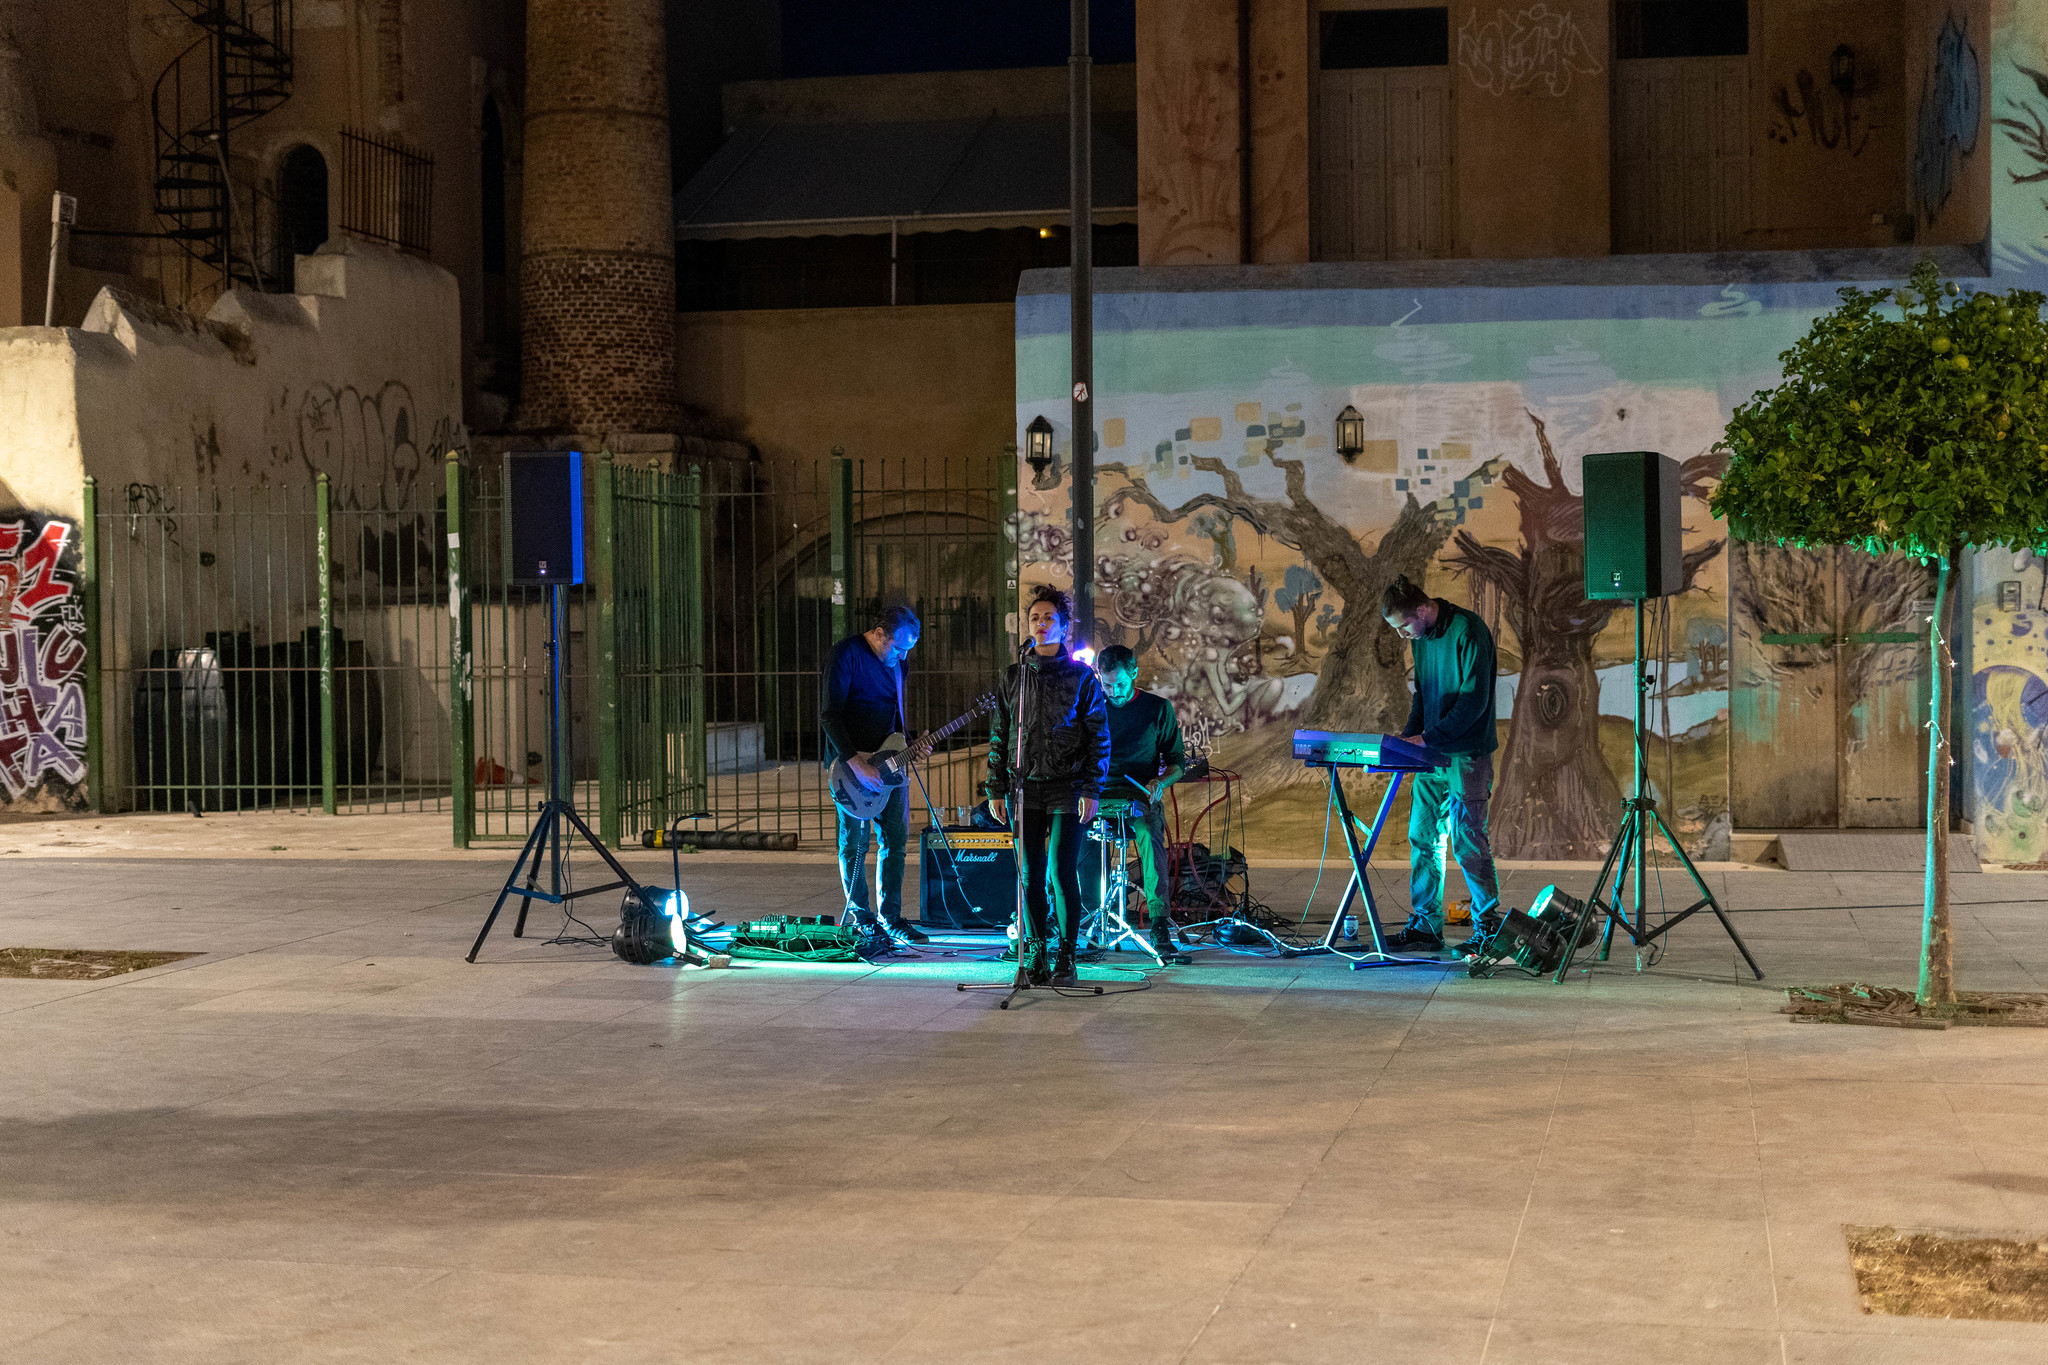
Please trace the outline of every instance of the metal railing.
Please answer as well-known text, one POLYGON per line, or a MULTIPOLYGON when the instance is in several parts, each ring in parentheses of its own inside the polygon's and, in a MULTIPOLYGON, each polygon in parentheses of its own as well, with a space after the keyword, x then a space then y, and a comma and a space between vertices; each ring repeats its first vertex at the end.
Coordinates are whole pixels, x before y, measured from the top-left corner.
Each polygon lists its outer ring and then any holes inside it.
POLYGON ((105 507, 90 484, 95 569, 96 802, 101 810, 207 811, 318 807, 328 812, 446 809, 450 796, 449 641, 443 513, 433 505, 392 510, 340 507, 324 475, 310 488, 187 490, 132 483, 105 507))
POLYGON ((343 157, 342 192, 339 225, 341 232, 424 256, 431 255, 433 157, 398 138, 345 128, 341 134, 343 157))
MULTIPOLYGON (((455 844, 525 838, 545 797, 548 620, 544 592, 505 583, 505 508, 497 465, 448 459, 442 496, 400 509, 343 507, 324 476, 309 487, 194 491, 134 484, 106 502, 89 482, 88 698, 91 786, 100 810, 448 811, 455 844)), ((924 621, 905 692, 910 727, 932 730, 966 709, 1011 657, 1001 612, 1014 595, 1014 463, 1004 459, 859 462, 842 458, 778 473, 756 464, 710 462, 677 472, 624 467, 603 456, 591 463, 592 574, 568 594, 564 644, 571 791, 613 845, 703 811, 691 828, 788 833, 821 842, 835 833, 818 724, 822 668, 834 642, 862 631, 887 603, 908 602, 924 621)), ((986 721, 955 734, 924 767, 931 801, 942 815, 977 800, 986 721)), ((926 819, 924 789, 912 788, 912 823, 926 819)))

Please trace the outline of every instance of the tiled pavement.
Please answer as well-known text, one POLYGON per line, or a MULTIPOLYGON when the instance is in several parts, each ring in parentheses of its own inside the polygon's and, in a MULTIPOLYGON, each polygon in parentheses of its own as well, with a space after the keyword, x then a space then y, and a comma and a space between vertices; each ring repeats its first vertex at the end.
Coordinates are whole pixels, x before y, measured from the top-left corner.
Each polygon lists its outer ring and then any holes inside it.
MULTIPOLYGON (((1748 982, 1712 920, 1684 925, 1664 962, 1638 975, 1624 956, 1565 985, 1414 969, 1354 974, 1332 960, 1227 958, 1170 971, 1143 994, 1029 1001, 1006 1013, 951 983, 1000 971, 951 961, 680 973, 496 934, 478 966, 461 961, 490 894, 493 868, 472 862, 7 861, 0 944, 201 950, 206 956, 102 984, 0 980, 0 1353, 3 1361, 1237 1361, 1836 1363, 2048 1361, 2048 1325, 1894 1319, 1859 1312, 1840 1229, 1847 1222, 2048 1235, 2048 1033, 2025 1030, 1896 1031, 1792 1024, 1777 1013, 1781 984, 1852 979, 1912 983, 1916 877, 1714 871, 1770 980, 1748 982)), ((2048 975, 2048 876, 1993 874, 1957 879, 1959 976, 1966 986, 2041 990, 2048 975)), ((833 910, 829 866, 730 858, 689 867, 696 902, 726 915, 833 910)), ((1261 897, 1297 914, 1313 871, 1261 873, 1261 897)), ((1512 898, 1524 902, 1544 875, 1520 872, 1512 898)))

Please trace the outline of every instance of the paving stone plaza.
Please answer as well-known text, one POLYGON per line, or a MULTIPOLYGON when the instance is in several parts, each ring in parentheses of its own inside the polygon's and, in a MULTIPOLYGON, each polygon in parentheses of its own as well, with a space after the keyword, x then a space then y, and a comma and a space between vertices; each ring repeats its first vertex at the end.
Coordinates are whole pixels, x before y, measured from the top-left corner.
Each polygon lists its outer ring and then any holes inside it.
MULTIPOLYGON (((301 860, 7 857, 0 935, 7 944, 184 950, 199 956, 103 982, 0 980, 0 1357, 12 1362, 1096 1360, 1218 1362, 2037 1362, 2048 1358, 2048 1325, 1866 1315, 1849 1267, 1845 1225, 2033 1236, 2048 1222, 2048 1055, 2032 1029, 1922 1031, 1795 1024, 1778 1012, 1784 984, 1913 980, 1920 890, 1913 876, 1710 870, 1770 979, 1750 982, 1712 921, 1684 926, 1657 967, 1638 975, 1624 954, 1564 985, 1421 968, 1352 973, 1342 961, 1203 955, 1135 994, 1027 999, 1007 1012, 953 984, 1006 972, 936 953, 862 966, 629 967, 604 950, 494 934, 476 966, 462 960, 503 871, 489 859, 301 860)), ((2040 990, 2048 973, 2048 875, 1958 876, 1958 977, 1967 988, 2040 990)), ((838 892, 821 860, 707 854, 684 864, 696 904, 718 915, 831 912, 838 892)), ((1298 915, 1314 869, 1255 873, 1264 900, 1298 915)), ((1517 870, 1518 894, 1593 874, 1517 870)))

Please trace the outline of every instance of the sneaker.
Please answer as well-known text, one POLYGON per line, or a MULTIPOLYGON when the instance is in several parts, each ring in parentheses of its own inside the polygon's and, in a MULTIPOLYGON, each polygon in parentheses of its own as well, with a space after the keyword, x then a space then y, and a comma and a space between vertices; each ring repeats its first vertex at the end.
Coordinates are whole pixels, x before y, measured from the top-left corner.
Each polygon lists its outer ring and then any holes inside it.
POLYGON ((1453 949, 1454 956, 1461 959, 1470 959, 1490 950, 1491 941, 1501 924, 1501 917, 1494 915, 1484 915, 1475 923, 1473 936, 1453 949))
POLYGON ((1440 934, 1422 926, 1411 924, 1398 933, 1384 939, 1386 948, 1399 951, 1422 951, 1437 952, 1443 950, 1444 942, 1440 934))
POLYGON ((883 931, 899 946, 906 947, 930 943, 930 937, 917 928, 898 918, 883 920, 882 925, 883 931))
POLYGON ((862 959, 872 959, 895 952, 898 944, 879 925, 871 923, 859 925, 859 935, 854 950, 862 959))

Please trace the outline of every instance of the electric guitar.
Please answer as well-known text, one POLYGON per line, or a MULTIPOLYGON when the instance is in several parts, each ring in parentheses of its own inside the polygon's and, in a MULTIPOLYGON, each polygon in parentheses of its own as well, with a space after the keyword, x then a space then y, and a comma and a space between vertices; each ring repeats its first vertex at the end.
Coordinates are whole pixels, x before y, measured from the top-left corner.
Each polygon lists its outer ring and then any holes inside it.
POLYGON ((879 815, 897 790, 906 785, 911 764, 924 760, 938 743, 995 707, 996 693, 988 692, 977 698, 966 712, 941 727, 926 733, 913 745, 900 732, 892 733, 876 751, 861 755, 877 769, 883 784, 878 788, 868 786, 845 757, 834 761, 829 777, 831 796, 838 809, 852 819, 869 820, 879 815))

